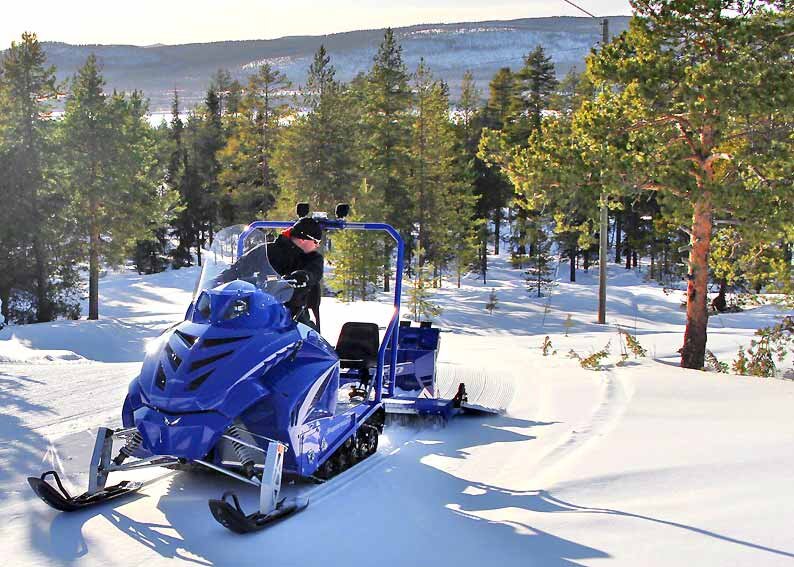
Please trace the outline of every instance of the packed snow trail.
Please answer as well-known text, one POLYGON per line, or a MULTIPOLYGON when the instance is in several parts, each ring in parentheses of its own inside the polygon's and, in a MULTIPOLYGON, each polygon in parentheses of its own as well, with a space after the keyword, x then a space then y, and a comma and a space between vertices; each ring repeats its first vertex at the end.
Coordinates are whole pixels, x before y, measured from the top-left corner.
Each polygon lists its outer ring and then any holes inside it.
MULTIPOLYGON (((174 558, 197 565, 346 565, 364 560, 379 564, 532 565, 794 565, 794 549, 787 529, 794 521, 790 472, 794 467, 793 383, 684 371, 670 364, 681 341, 684 319, 677 300, 619 270, 612 279, 610 321, 634 330, 658 360, 630 360, 625 367, 614 367, 614 355, 603 372, 586 371, 565 354, 571 349, 584 356, 611 342, 617 353, 617 330, 595 326, 587 303, 596 296, 593 282, 561 283, 551 300, 531 300, 501 259, 492 259, 489 286, 466 278, 463 289, 445 288, 439 294, 446 322, 439 362, 451 375, 466 375, 475 385, 471 388, 509 406, 504 416, 455 418, 446 429, 387 427, 378 454, 323 486, 310 487, 310 508, 258 534, 241 537, 218 526, 210 516, 206 501, 234 489, 247 509, 256 499, 255 490, 214 474, 159 472, 138 496, 72 514, 60 514, 44 506, 27 487, 24 478, 56 465, 75 472, 71 480, 82 482, 95 427, 118 424, 121 403, 138 364, 62 360, 68 352, 24 364, 0 364, 0 510, 5 520, 0 536, 4 556, 19 565, 160 565, 174 558), (500 308, 491 316, 482 308, 492 285, 500 291, 500 308), (543 356, 540 346, 548 333, 556 353, 543 356), (574 327, 564 336, 567 313, 573 313, 574 327)), ((185 274, 168 273, 124 283, 124 276, 113 276, 105 287, 113 332, 82 320, 10 329, 34 351, 57 349, 121 362, 140 355, 144 341, 181 316, 190 291, 185 274)), ((730 316, 708 336, 711 350, 728 353, 776 314, 764 309, 730 316)), ((330 301, 323 304, 329 339, 342 321, 389 310, 388 304, 339 305, 330 301)), ((16 347, 17 361, 27 355, 16 347)))

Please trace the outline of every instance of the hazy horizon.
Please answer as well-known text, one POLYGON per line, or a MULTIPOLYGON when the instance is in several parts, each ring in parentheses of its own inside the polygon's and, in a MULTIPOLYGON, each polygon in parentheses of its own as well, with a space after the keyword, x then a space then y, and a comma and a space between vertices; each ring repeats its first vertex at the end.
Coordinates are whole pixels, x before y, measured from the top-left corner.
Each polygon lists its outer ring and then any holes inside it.
MULTIPOLYGON (((142 0, 126 12, 110 15, 108 5, 98 0, 83 0, 69 5, 69 13, 61 13, 63 3, 52 0, 42 0, 35 5, 7 7, 0 23, 0 49, 6 49, 26 31, 35 32, 40 40, 82 45, 125 45, 142 46, 277 39, 292 36, 321 36, 360 30, 419 25, 565 16, 585 17, 583 13, 561 0, 549 2, 520 2, 513 0, 499 0, 486 6, 475 0, 428 0, 424 2, 379 2, 375 0, 339 0, 333 3, 301 0, 284 6, 272 0, 230 0, 219 9, 217 3, 205 0, 161 2, 142 0)), ((578 0, 578 5, 599 16, 631 15, 630 5, 627 0, 578 0)))

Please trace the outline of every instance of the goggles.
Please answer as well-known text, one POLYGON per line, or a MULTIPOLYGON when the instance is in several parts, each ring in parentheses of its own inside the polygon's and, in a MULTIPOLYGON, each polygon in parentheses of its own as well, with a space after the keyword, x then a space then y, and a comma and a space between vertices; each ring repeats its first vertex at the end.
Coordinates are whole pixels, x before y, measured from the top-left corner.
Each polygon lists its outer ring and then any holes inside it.
POLYGON ((317 239, 309 235, 303 234, 297 237, 304 240, 309 240, 319 245, 321 243, 321 239, 317 239))

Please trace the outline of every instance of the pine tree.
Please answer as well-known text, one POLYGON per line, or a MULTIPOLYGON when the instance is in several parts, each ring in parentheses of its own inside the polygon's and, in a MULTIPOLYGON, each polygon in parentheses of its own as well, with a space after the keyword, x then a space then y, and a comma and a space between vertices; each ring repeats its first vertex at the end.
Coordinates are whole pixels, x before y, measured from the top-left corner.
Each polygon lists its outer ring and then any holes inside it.
POLYGON ((236 115, 229 117, 229 134, 226 144, 217 154, 221 167, 219 178, 221 189, 227 196, 221 209, 225 212, 222 224, 246 223, 256 218, 261 218, 273 207, 278 189, 272 165, 273 154, 277 138, 282 127, 281 122, 290 112, 288 105, 283 102, 285 91, 291 85, 284 74, 267 63, 259 67, 256 74, 250 76, 236 115))
POLYGON ((789 162, 793 141, 785 135, 777 137, 774 151, 757 151, 763 145, 761 132, 771 125, 780 130, 794 106, 794 76, 789 70, 794 41, 791 7, 775 2, 743 2, 724 0, 698 5, 681 0, 634 1, 635 15, 628 30, 590 59, 588 70, 602 90, 598 100, 583 109, 581 123, 590 138, 593 153, 599 152, 609 170, 631 180, 632 189, 658 191, 661 202, 690 227, 691 240, 687 297, 687 322, 680 365, 689 368, 703 368, 706 345, 708 266, 714 215, 728 211, 736 218, 762 217, 768 212, 776 231, 784 218, 791 227, 791 207, 780 207, 791 186, 776 176, 787 169, 776 164, 789 162))
POLYGON ((525 271, 528 290, 537 294, 537 297, 543 297, 544 291, 549 289, 553 281, 550 276, 553 259, 550 253, 551 243, 542 228, 538 228, 533 231, 531 239, 533 253, 529 256, 527 270, 525 271))
POLYGON ((197 244, 196 216, 195 211, 198 202, 197 179, 190 156, 188 134, 185 124, 181 118, 178 93, 175 88, 172 104, 172 113, 170 125, 171 134, 169 147, 170 151, 165 178, 166 183, 173 193, 179 196, 179 206, 174 217, 171 222, 173 229, 172 235, 178 238, 178 244, 172 251, 172 265, 176 268, 192 265, 192 259, 191 248, 197 244))
POLYGON ((524 231, 527 236, 547 220, 537 218, 541 210, 554 220, 554 230, 570 262, 570 279, 575 282, 577 254, 580 249, 588 250, 594 244, 594 227, 597 223, 602 185, 601 175, 584 158, 587 149, 573 130, 572 115, 566 113, 544 120, 545 135, 534 131, 530 136, 526 148, 514 149, 507 134, 500 132, 486 132, 481 143, 481 154, 499 164, 513 183, 520 198, 517 202, 523 213, 519 219, 526 218, 524 231))
POLYGON ((305 105, 309 110, 306 115, 297 117, 284 131, 280 137, 274 152, 273 161, 281 191, 279 198, 279 210, 292 211, 296 202, 308 202, 317 210, 331 212, 338 202, 349 202, 354 196, 360 177, 358 169, 359 153, 359 139, 351 133, 351 124, 357 123, 360 110, 354 103, 350 91, 334 79, 335 71, 325 50, 322 45, 317 52, 308 74, 306 85, 301 89, 305 105))
POLYGON ((461 277, 464 272, 472 267, 484 273, 487 265, 487 257, 482 253, 487 245, 487 215, 481 212, 482 195, 478 191, 478 181, 479 173, 485 166, 476 156, 481 132, 481 121, 480 92, 475 83, 471 71, 466 71, 463 77, 461 95, 458 105, 458 118, 455 124, 458 156, 456 177, 460 185, 459 191, 468 198, 455 200, 452 205, 457 208, 455 215, 462 224, 453 226, 450 237, 452 260, 456 275, 457 287, 461 286, 461 277))
MULTIPOLYGON (((463 134, 461 138, 470 144, 477 137, 476 126, 476 121, 480 108, 480 103, 481 91, 477 86, 471 71, 467 70, 464 74, 461 85, 461 93, 458 105, 458 110, 461 118, 456 122, 462 127, 463 134)), ((469 149, 476 150, 476 143, 469 149)))
POLYGON ((542 113, 549 108, 550 101, 558 84, 555 74, 554 65, 550 57, 546 56, 543 46, 539 45, 525 57, 523 68, 514 75, 514 91, 509 103, 510 123, 504 125, 512 142, 517 145, 525 146, 531 133, 536 132, 540 135, 542 130, 542 113))
POLYGON ((592 99, 597 94, 591 80, 587 74, 583 72, 579 72, 576 68, 571 68, 559 83, 554 91, 549 97, 548 108, 562 114, 570 114, 578 110, 584 101, 592 99))
POLYGON ((46 66, 46 56, 35 34, 23 33, 20 42, 12 42, 11 47, 3 53, 0 64, 0 157, 6 166, 0 185, 0 196, 3 204, 0 228, 3 244, 0 256, 0 296, 5 314, 9 314, 12 287, 25 287, 32 293, 35 306, 35 320, 39 322, 52 320, 56 313, 52 277, 57 269, 52 246, 58 242, 51 230, 56 226, 56 215, 63 204, 53 184, 52 163, 44 158, 52 149, 51 123, 46 119, 58 94, 54 67, 46 66), (32 280, 32 286, 23 284, 32 280))
MULTIPOLYGON (((500 251, 501 229, 503 218, 503 208, 507 206, 514 189, 499 167, 493 167, 487 160, 482 160, 477 166, 478 173, 477 192, 480 198, 478 208, 487 214, 492 219, 494 227, 494 254, 498 255, 500 251)), ((509 68, 502 68, 495 75, 489 85, 490 94, 483 117, 482 126, 491 130, 504 130, 510 122, 512 98, 515 86, 515 79, 509 68)))
MULTIPOLYGON (((446 84, 433 79, 424 61, 420 61, 415 77, 414 87, 416 106, 412 135, 411 153, 413 168, 411 180, 418 244, 424 251, 422 265, 426 261, 433 265, 436 276, 451 263, 455 263, 458 276, 462 272, 464 263, 469 261, 474 244, 475 228, 473 217, 475 198, 472 193, 472 185, 465 180, 465 164, 461 158, 454 127, 449 118, 449 102, 446 84)), ((436 277, 436 286, 440 280, 436 277)))
MULTIPOLYGON (((407 71, 402 58, 402 49, 397 43, 393 32, 389 27, 385 32, 366 80, 365 114, 362 123, 363 134, 362 159, 362 169, 376 196, 378 216, 401 232, 405 239, 410 235, 412 212, 407 206, 410 202, 407 185, 410 167, 411 114, 412 98, 407 71)), ((390 278, 390 259, 392 246, 385 249, 384 268, 384 287, 387 291, 390 278)))
POLYGON ((235 79, 233 79, 230 73, 227 69, 219 69, 213 77, 210 85, 210 89, 217 93, 218 99, 219 112, 221 116, 230 115, 232 116, 237 114, 242 96, 242 85, 235 79))
MULTIPOLYGON (((219 151, 224 147, 226 140, 223 127, 221 98, 216 90, 211 87, 208 91, 202 108, 198 114, 196 138, 193 145, 195 153, 195 162, 200 185, 200 199, 197 207, 198 249, 200 250, 206 240, 211 238, 219 221, 220 185, 219 178, 221 169, 217 156, 219 151)), ((198 258, 200 263, 201 257, 199 252, 198 258)))
MULTIPOLYGON (((330 280, 331 285, 340 292, 342 301, 353 301, 359 298, 363 300, 369 299, 378 284, 382 271, 382 261, 384 253, 384 244, 383 237, 369 232, 351 230, 334 232, 330 235, 331 251, 326 257, 333 268, 333 274, 330 280)), ((365 180, 363 180, 357 196, 350 200, 351 212, 348 220, 355 221, 366 220, 359 211, 359 202, 365 202, 372 194, 365 180)))
POLYGON ((72 80, 60 133, 65 142, 64 180, 67 185, 71 212, 79 219, 87 245, 86 254, 89 261, 89 319, 99 319, 99 273, 101 259, 116 263, 122 261, 133 247, 136 237, 146 231, 149 220, 160 211, 156 181, 149 176, 154 170, 154 142, 146 117, 146 103, 138 92, 129 97, 115 93, 108 97, 103 90, 104 82, 95 56, 91 55, 72 80))
POLYGON ((423 319, 430 320, 441 313, 441 308, 431 300, 431 292, 430 290, 433 286, 432 276, 428 265, 424 262, 422 257, 424 252, 420 246, 416 251, 415 258, 414 275, 407 290, 408 298, 408 304, 411 310, 414 321, 419 321, 423 319))

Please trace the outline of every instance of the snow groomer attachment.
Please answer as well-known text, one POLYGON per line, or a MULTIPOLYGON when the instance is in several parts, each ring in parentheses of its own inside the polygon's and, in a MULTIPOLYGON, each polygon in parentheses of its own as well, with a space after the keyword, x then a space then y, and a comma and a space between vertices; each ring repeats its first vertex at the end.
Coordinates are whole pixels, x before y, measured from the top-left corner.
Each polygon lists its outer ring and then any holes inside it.
MULTIPOLYGON (((279 276, 268 260, 265 230, 290 228, 295 221, 258 221, 249 225, 228 227, 215 234, 210 248, 202 251, 203 268, 184 321, 170 328, 148 346, 140 375, 131 382, 122 410, 122 428, 99 428, 89 470, 88 491, 79 496, 69 495, 55 470, 27 479, 31 487, 44 502, 60 511, 71 511, 121 497, 140 489, 140 484, 125 481, 108 487, 109 474, 160 466, 179 469, 207 468, 258 489, 258 510, 246 515, 236 494, 229 492, 208 504, 214 520, 237 533, 257 531, 308 506, 299 488, 328 481, 375 453, 385 423, 384 380, 396 384, 400 302, 404 247, 400 234, 388 224, 345 221, 349 207, 340 204, 335 220, 314 214, 323 231, 350 230, 382 231, 394 239, 396 251, 393 315, 381 340, 375 323, 350 322, 336 349, 286 307, 299 283, 279 276), (287 475, 296 482, 288 488, 297 495, 287 499, 281 497, 282 478, 287 475)), ((299 217, 308 216, 308 205, 299 205, 299 217)))
POLYGON ((465 383, 459 382, 454 386, 455 392, 453 396, 446 398, 442 396, 442 390, 450 390, 450 384, 439 384, 437 359, 440 345, 440 330, 431 326, 432 322, 422 322, 417 326, 412 326, 411 321, 401 321, 399 330, 396 379, 387 383, 388 393, 384 400, 384 404, 387 415, 387 423, 407 424, 418 418, 423 422, 444 427, 453 416, 463 413, 499 413, 499 411, 469 404, 465 383))

